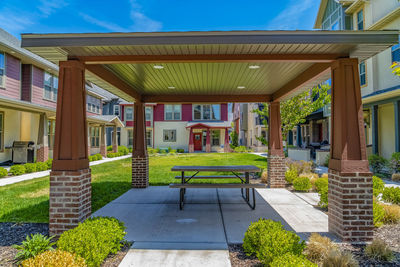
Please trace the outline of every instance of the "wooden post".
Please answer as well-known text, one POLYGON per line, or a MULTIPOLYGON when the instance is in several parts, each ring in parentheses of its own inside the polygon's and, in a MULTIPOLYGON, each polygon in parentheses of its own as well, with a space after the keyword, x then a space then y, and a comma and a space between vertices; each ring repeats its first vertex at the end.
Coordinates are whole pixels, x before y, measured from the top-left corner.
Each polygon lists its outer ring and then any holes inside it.
POLYGON ((117 126, 113 126, 112 144, 112 149, 113 153, 117 153, 118 151, 118 147, 117 132, 117 126))
POLYGON ((101 125, 100 140, 100 154, 105 158, 107 157, 107 153, 106 136, 106 129, 105 125, 101 125))
POLYGON ((210 137, 211 133, 210 129, 207 129, 206 132, 206 151, 207 153, 211 152, 211 146, 210 137))
POLYGON ((189 146, 188 151, 189 153, 193 153, 194 151, 194 145, 193 134, 193 130, 194 129, 190 128, 189 141, 189 146))
POLYGON ((148 159, 147 148, 145 140, 145 133, 146 129, 145 120, 145 104, 137 100, 134 105, 134 125, 133 132, 134 132, 132 160, 132 187, 137 188, 145 188, 149 186, 149 174, 148 159))
POLYGON ((36 159, 37 157, 37 162, 44 162, 48 160, 49 144, 48 140, 47 125, 48 121, 45 113, 44 113, 40 115, 39 126, 38 135, 37 150, 36 152, 37 154, 36 159))
POLYGON ((49 221, 49 231, 51 235, 58 235, 64 231, 74 227, 80 222, 89 217, 91 213, 91 174, 89 169, 86 109, 85 72, 84 64, 76 60, 70 60, 68 61, 60 61, 57 108, 56 113, 57 121, 56 119, 55 139, 52 170, 50 174, 50 198, 49 221))
POLYGON ((229 140, 229 135, 228 128, 225 128, 224 143, 224 152, 226 152, 227 153, 231 151, 229 140))

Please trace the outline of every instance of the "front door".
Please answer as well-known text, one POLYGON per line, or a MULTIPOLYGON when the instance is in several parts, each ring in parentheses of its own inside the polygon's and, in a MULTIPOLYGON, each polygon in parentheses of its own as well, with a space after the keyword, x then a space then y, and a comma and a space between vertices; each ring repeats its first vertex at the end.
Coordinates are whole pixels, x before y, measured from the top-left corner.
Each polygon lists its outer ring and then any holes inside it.
POLYGON ((201 133, 194 133, 194 150, 196 151, 200 151, 202 150, 202 146, 201 133))

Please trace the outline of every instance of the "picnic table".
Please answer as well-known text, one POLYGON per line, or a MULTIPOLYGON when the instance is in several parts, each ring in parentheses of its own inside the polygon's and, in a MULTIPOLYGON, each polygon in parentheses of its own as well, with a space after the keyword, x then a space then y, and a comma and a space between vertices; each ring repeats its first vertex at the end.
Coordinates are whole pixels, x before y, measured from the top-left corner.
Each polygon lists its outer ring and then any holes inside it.
POLYGON ((260 172, 260 168, 252 165, 233 165, 231 166, 175 166, 171 168, 171 171, 181 172, 181 176, 176 176, 175 179, 180 179, 181 183, 173 183, 168 186, 171 188, 180 188, 180 198, 179 203, 181 211, 183 208, 186 189, 193 188, 240 188, 242 196, 248 205, 254 210, 256 205, 255 198, 255 188, 265 188, 265 185, 261 184, 250 184, 250 173, 260 172), (233 179, 240 179, 240 183, 189 183, 189 181, 200 179, 233 179), (231 175, 197 175, 202 172, 227 172, 231 175), (250 202, 250 188, 252 191, 252 205, 250 202), (192 175, 185 175, 185 172, 196 172, 192 175))

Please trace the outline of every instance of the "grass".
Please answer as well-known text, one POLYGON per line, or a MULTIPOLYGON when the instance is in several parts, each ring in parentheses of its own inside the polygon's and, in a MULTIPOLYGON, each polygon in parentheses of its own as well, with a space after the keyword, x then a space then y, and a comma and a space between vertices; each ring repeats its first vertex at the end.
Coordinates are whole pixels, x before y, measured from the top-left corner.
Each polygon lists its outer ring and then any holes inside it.
MULTIPOLYGON (((0 222, 31 222, 48 223, 49 195, 49 177, 44 177, 0 187, 0 222)), ((171 167, 175 165, 255 165, 261 168, 266 168, 266 159, 256 155, 235 153, 225 154, 189 154, 173 155, 151 156, 149 162, 150 166, 149 171, 150 181, 150 185, 167 185, 178 180, 173 178, 180 173, 170 172, 171 167)), ((92 212, 96 211, 111 201, 123 194, 131 188, 131 159, 125 159, 96 165, 91 167, 92 171, 92 212)), ((203 180, 200 182, 237 182, 237 180, 227 179, 221 180, 203 180)))

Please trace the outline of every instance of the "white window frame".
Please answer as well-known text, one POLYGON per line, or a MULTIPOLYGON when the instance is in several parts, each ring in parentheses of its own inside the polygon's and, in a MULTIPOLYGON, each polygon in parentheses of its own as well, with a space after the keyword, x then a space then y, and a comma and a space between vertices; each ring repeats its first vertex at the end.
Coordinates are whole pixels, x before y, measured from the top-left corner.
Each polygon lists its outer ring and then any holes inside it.
POLYGON ((134 117, 134 110, 132 106, 125 106, 125 115, 124 117, 125 121, 133 121, 134 117), (130 114, 131 116, 131 118, 127 118, 129 117, 126 115, 130 114), (129 113, 126 111, 130 110, 130 112, 129 113))
POLYGON ((152 139, 152 130, 146 130, 146 135, 145 140, 146 138, 146 144, 148 147, 152 147, 153 140, 152 139))
MULTIPOLYGON (((0 51, 0 55, 2 55, 2 62, 0 62, 0 76, 2 76, 1 80, 0 81, 0 86, 1 88, 5 88, 5 80, 6 74, 5 76, 6 68, 6 57, 4 52, 0 51)), ((0 59, 1 61, 1 57, 0 59)))
POLYGON ((128 147, 133 147, 133 129, 128 129, 128 147))
POLYGON ((43 99, 47 100, 48 101, 56 102, 57 101, 58 89, 58 77, 48 72, 44 72, 43 77, 44 77, 43 92, 43 99), (46 75, 49 75, 50 77, 50 97, 47 97, 46 94, 46 75))
POLYGON ((360 10, 356 13, 356 17, 357 29, 358 30, 364 30, 364 10, 362 9, 360 10), (361 19, 362 20, 359 20, 359 16, 360 12, 362 16, 361 19), (360 25, 361 22, 362 24, 362 29, 360 29, 359 25, 360 25))
POLYGON ((367 76, 366 65, 365 61, 364 61, 360 63, 359 66, 360 83, 361 88, 362 86, 366 86, 367 84, 367 76), (361 82, 361 78, 363 74, 365 78, 364 81, 366 82, 362 83, 361 82), (362 73, 361 70, 361 65, 365 66, 364 67, 364 71, 362 73))
POLYGON ((91 126, 90 129, 90 146, 94 148, 98 148, 100 145, 100 127, 98 126, 91 126))
POLYGON ((121 110, 119 105, 117 104, 113 106, 113 115, 120 117, 121 113, 121 110), (118 115, 116 114, 116 110, 118 110, 118 115))
POLYGON ((163 132, 163 142, 176 142, 177 138, 177 130, 175 129, 164 129, 163 132), (166 132, 171 132, 170 133, 174 132, 174 136, 170 138, 170 134, 168 133, 168 137, 166 140, 165 136, 166 138, 166 132), (171 139, 173 140, 170 140, 171 139))
POLYGON ((212 130, 211 133, 211 146, 220 146, 221 144, 221 131, 219 130, 212 130), (216 138, 215 137, 216 134, 214 133, 218 133, 217 136, 218 134, 218 139, 216 138), (218 140, 217 144, 214 144, 214 140, 215 141, 218 140))
POLYGON ((148 121, 152 121, 153 119, 153 111, 152 107, 145 107, 145 120, 148 121), (147 115, 149 115, 149 118, 147 118, 147 115))
POLYGON ((219 104, 193 104, 192 107, 192 117, 194 121, 220 121, 221 119, 221 105, 219 104), (214 105, 218 105, 219 107, 219 118, 213 119, 212 120, 213 114, 214 112, 212 106, 214 105), (204 108, 205 106, 209 106, 210 108, 210 118, 208 119, 204 118, 204 108), (195 113, 194 115, 195 107, 196 106, 200 106, 200 119, 195 118, 195 113))
POLYGON ((182 119, 182 108, 181 104, 165 104, 164 107, 164 120, 167 121, 178 121, 182 119), (168 113, 171 112, 172 112, 172 116, 171 119, 167 119, 167 113, 168 113), (167 112, 167 106, 171 106, 172 107, 172 111, 169 111, 167 112), (177 120, 175 117, 175 113, 177 113, 179 111, 179 118, 177 120), (179 107, 179 110, 175 109, 179 107))

